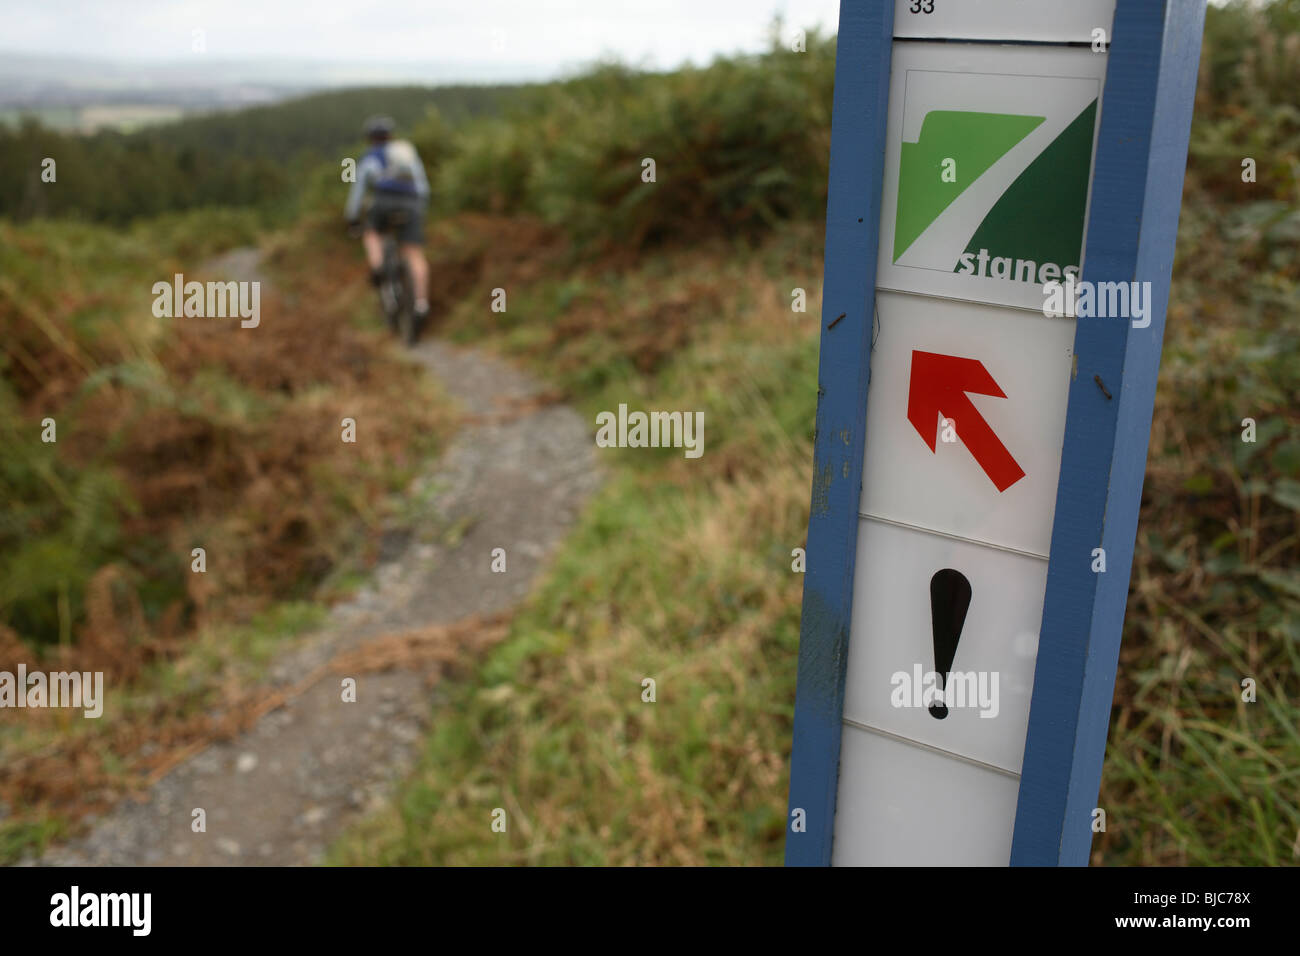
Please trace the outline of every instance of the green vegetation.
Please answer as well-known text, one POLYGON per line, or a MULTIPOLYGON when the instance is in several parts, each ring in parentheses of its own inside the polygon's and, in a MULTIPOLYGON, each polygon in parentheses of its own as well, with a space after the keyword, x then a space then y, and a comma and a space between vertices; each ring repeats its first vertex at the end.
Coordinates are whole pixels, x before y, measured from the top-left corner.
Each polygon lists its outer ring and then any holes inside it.
POLYGON ((369 114, 388 113, 406 128, 431 117, 453 123, 494 111, 508 87, 373 88, 328 92, 237 112, 218 112, 147 127, 128 133, 106 129, 88 137, 44 128, 29 118, 13 129, 0 125, 0 180, 10 185, 0 193, 0 216, 18 220, 68 216, 119 224, 172 211, 214 206, 256 208, 287 221, 301 210, 292 202, 300 179, 324 159, 333 159, 336 171, 342 158, 357 155, 362 120, 369 114), (53 184, 41 182, 42 162, 48 156, 56 161, 57 180, 53 184))
POLYGON ((704 410, 705 455, 688 461, 679 450, 608 452, 609 480, 545 581, 478 676, 438 707, 424 765, 393 811, 367 823, 336 852, 338 861, 385 863, 754 863, 779 859, 802 579, 791 571, 791 548, 801 544, 807 520, 807 476, 817 355, 816 323, 789 311, 789 288, 801 281, 815 287, 816 227, 790 224, 758 251, 720 240, 660 254, 632 271, 606 271, 594 265, 548 276, 522 290, 495 327, 486 329, 477 294, 449 317, 454 333, 529 359, 572 392, 587 420, 623 401, 635 408, 704 410), (484 822, 496 805, 510 810, 508 835, 491 834, 484 822), (673 346, 649 363, 639 345, 643 337, 665 336, 673 346), (655 678, 657 704, 642 703, 642 679, 655 678), (534 341, 525 333, 539 325, 552 332, 534 341))
POLYGON ((18 664, 103 671, 116 690, 112 720, 68 723, 59 712, 28 712, 0 723, 0 860, 42 844, 78 816, 131 787, 180 749, 234 726, 253 699, 230 695, 230 687, 255 687, 271 648, 322 620, 317 588, 343 579, 378 539, 392 493, 403 488, 451 430, 450 412, 431 381, 389 349, 364 283, 356 281, 355 249, 336 228, 326 233, 315 216, 267 237, 254 210, 202 210, 140 220, 123 230, 64 220, 0 226, 0 498, 0 670, 13 672, 18 664), (153 315, 152 284, 173 275, 210 276, 212 254, 260 240, 264 248, 260 324, 254 333, 232 319, 164 319, 153 315), (338 439, 343 416, 368 416, 367 441, 349 446, 338 439), (193 548, 205 549, 206 574, 192 574, 193 548))
POLYGON ((435 189, 444 213, 466 210, 536 215, 581 242, 596 242, 628 252, 658 241, 765 230, 790 219, 818 219, 825 211, 834 39, 809 36, 806 54, 724 59, 705 69, 646 75, 612 65, 571 81, 526 90, 502 117, 467 125, 446 147, 419 133, 414 140, 424 154, 449 152, 438 168, 435 189), (654 159, 658 167, 654 189, 642 189, 643 160, 654 159))
MULTIPOLYGON (((784 222, 757 246, 713 239, 716 217, 674 226, 695 204, 717 216, 730 181, 703 178, 689 203, 665 195, 684 151, 692 164, 714 161, 695 141, 773 112, 740 93, 720 98, 714 83, 721 74, 763 76, 760 88, 816 97, 795 109, 804 141, 819 141, 829 105, 829 58, 776 53, 762 60, 664 80, 623 126, 621 74, 607 75, 609 112, 552 148, 538 132, 584 122, 572 91, 557 87, 514 126, 474 125, 452 144, 443 181, 476 180, 476 209, 525 207, 581 240, 597 238, 609 247, 676 234, 673 246, 626 259, 588 257, 512 288, 509 314, 485 315, 488 288, 503 281, 493 259, 450 320, 451 334, 520 356, 567 389, 588 418, 625 400, 631 407, 704 409, 707 454, 688 464, 676 452, 606 452, 612 477, 545 581, 482 671, 437 708, 423 763, 394 807, 354 829, 333 851, 338 863, 777 863, 781 860, 801 584, 789 563, 806 527, 819 302, 804 317, 789 312, 791 288, 816 288, 821 267, 820 226, 784 222), (669 151, 637 124, 654 115, 682 118, 669 151), (634 157, 661 155, 659 186, 640 186, 634 157), (487 821, 497 805, 511 812, 508 834, 492 833, 487 821), (657 704, 642 703, 642 678, 657 679, 657 704), (624 144, 617 174, 605 144, 624 144), (724 115, 699 117, 703 102, 724 115)), ((1250 55, 1300 46, 1300 19, 1293 4, 1255 13, 1243 5, 1211 10, 1148 476, 1103 792, 1109 827, 1095 842, 1095 863, 1289 863, 1299 826, 1300 735, 1296 731, 1300 626, 1300 447, 1294 398, 1300 391, 1300 343, 1296 329, 1300 200, 1294 57, 1250 55), (1259 183, 1240 183, 1243 137, 1259 163, 1259 183), (1245 416, 1260 423, 1255 445, 1240 441, 1245 416), (1242 703, 1240 680, 1256 679, 1258 703, 1242 703)), ((734 166, 751 172, 790 153, 756 121, 734 166)), ((446 267, 463 262, 474 231, 451 228, 446 267)), ((808 187, 825 175, 811 157, 785 169, 808 187)))
MULTIPOLYGON (((275 319, 255 334, 266 356, 247 349, 252 334, 231 321, 221 336, 190 323, 154 317, 151 284, 176 272, 201 273, 206 256, 256 237, 255 215, 233 212, 180 215, 138 223, 127 233, 65 222, 0 227, 0 246, 6 249, 0 288, 0 328, 5 340, 0 388, 0 430, 7 448, 0 480, 8 506, 0 530, 0 622, 38 645, 68 643, 85 622, 91 581, 111 566, 118 568, 139 597, 141 618, 150 625, 191 616, 208 599, 189 593, 188 555, 193 543, 225 542, 227 559, 209 575, 245 595, 294 593, 300 580, 318 579, 333 558, 317 545, 346 513, 333 504, 339 495, 363 498, 377 486, 373 462, 314 452, 307 436, 336 428, 353 391, 376 397, 375 339, 339 322, 322 325, 312 314, 287 310, 271 288, 262 306, 275 319), (366 360, 346 367, 337 357, 351 352, 366 360), (48 418, 57 442, 40 440, 48 418), (301 504, 287 509, 281 496, 301 504)), ((409 415, 393 414, 382 437, 386 453, 409 441, 409 415)), ((390 380, 420 381, 413 372, 384 370, 390 380)), ((315 297, 324 292, 304 279, 296 285, 315 297)))
MULTIPOLYGON (((635 408, 704 410, 706 455, 689 461, 678 451, 602 450, 608 481, 511 628, 474 677, 444 685, 422 759, 397 801, 347 833, 332 858, 345 863, 779 863, 783 837, 802 577, 791 570, 791 549, 805 544, 834 41, 811 37, 805 55, 783 50, 650 77, 606 66, 580 79, 514 92, 503 114, 427 116, 412 132, 432 175, 439 219, 430 229, 435 295, 445 332, 521 359, 560 388, 588 420, 623 401, 635 408), (490 290, 509 288, 509 311, 491 313, 490 290), (491 809, 510 811, 505 835, 490 831, 491 809), (791 289, 809 292, 806 314, 791 312, 791 289), (643 159, 656 160, 656 183, 641 181, 643 159), (642 679, 656 680, 656 704, 644 703, 642 679)), ((395 422, 382 462, 313 458, 309 440, 274 452, 288 435, 336 423, 339 395, 392 408, 388 395, 417 387, 345 321, 366 294, 336 232, 341 193, 336 163, 319 161, 283 207, 298 222, 264 244, 285 293, 332 304, 329 321, 223 350, 177 336, 137 304, 154 274, 249 241, 275 204, 217 212, 210 208, 116 229, 61 222, 0 226, 2 553, 27 555, 0 570, 0 649, 83 647, 83 624, 95 612, 142 649, 130 709, 143 723, 183 720, 212 697, 204 668, 252 674, 277 642, 311 625, 310 587, 328 571, 347 517, 366 512, 366 497, 346 498, 357 481, 375 494, 401 486, 410 422, 395 422), (183 566, 197 534, 261 554, 265 543, 295 545, 263 566, 274 585, 257 594, 262 615, 229 602, 252 579, 225 582, 224 596, 181 595, 173 568, 183 566), (235 436, 259 452, 283 483, 261 498, 249 474, 230 470, 235 436), (179 605, 184 651, 157 655, 155 640, 179 605), (278 525, 272 502, 303 500, 302 525, 278 525), (59 421, 58 452, 36 442, 44 415, 59 421), (180 453, 161 486, 145 480, 162 455, 180 453), (361 372, 347 373, 331 356, 361 352, 361 372), (259 546, 240 545, 233 528, 259 528, 259 546)), ((1300 3, 1211 8, 1124 645, 1101 797, 1109 828, 1094 841, 1095 863, 1290 863, 1300 823, 1300 3), (1257 183, 1242 183, 1242 157, 1257 160, 1257 183), (1241 701, 1242 678, 1254 678, 1258 701, 1241 701), (1257 422, 1257 442, 1241 442, 1243 418, 1257 422)), ((27 762, 5 761, 0 787, 15 816, 0 829, 0 858, 55 837, 87 731, 47 726, 0 742, 27 762), (62 745, 63 778, 33 762, 62 745)), ((163 150, 176 127, 154 128, 120 148, 163 150)), ((107 788, 140 766, 102 764, 90 775, 107 788)), ((113 221, 87 198, 66 208, 113 221)))

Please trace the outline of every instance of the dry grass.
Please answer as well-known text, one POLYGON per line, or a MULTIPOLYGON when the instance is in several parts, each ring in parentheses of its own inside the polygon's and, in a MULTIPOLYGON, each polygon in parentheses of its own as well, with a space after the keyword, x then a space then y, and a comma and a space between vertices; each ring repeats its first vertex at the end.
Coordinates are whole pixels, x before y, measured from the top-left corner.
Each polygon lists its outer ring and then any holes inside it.
MULTIPOLYGON (((52 413, 60 423, 54 476, 100 469, 111 474, 122 494, 116 542, 84 557, 86 582, 63 640, 0 628, 0 670, 18 666, 103 671, 117 704, 112 720, 80 721, 57 711, 5 712, 0 799, 9 809, 0 857, 31 848, 7 835, 61 827, 146 785, 190 752, 248 728, 282 693, 259 686, 260 668, 276 644, 321 620, 317 607, 276 603, 307 592, 344 560, 363 560, 378 538, 386 494, 401 484, 454 427, 452 412, 421 371, 389 351, 352 248, 320 241, 312 223, 269 242, 274 282, 263 290, 259 328, 213 328, 210 320, 158 321, 149 313, 151 272, 200 271, 150 255, 148 246, 114 255, 103 229, 51 227, 46 249, 27 232, 13 237, 36 260, 0 291, 0 321, 14 369, 20 416, 30 422, 52 413), (38 284, 40 278, 89 260, 96 280, 74 280, 58 293, 38 284), (190 573, 192 547, 206 549, 207 573, 190 573), (341 442, 340 420, 356 419, 358 442, 341 442), (160 595, 157 579, 176 583, 160 595), (14 291, 26 279, 27 298, 14 291)), ((428 642, 413 640, 397 657, 437 667, 428 642)), ((37 442, 38 426, 23 430, 25 441, 37 442)), ((34 504, 32 522, 50 510, 34 504)))
MULTIPOLYGON (((360 826, 335 852, 340 862, 475 864, 686 864, 775 862, 781 852, 801 576, 791 570, 791 549, 802 546, 808 509, 806 470, 812 437, 785 425, 805 412, 814 390, 804 388, 814 367, 819 301, 797 316, 789 306, 793 276, 801 248, 814 243, 810 230, 797 230, 783 242, 744 256, 722 243, 666 255, 643 270, 613 275, 602 266, 518 292, 527 309, 585 283, 581 336, 542 339, 530 346, 505 322, 495 332, 500 347, 527 355, 574 391, 587 412, 624 400, 643 407, 704 410, 706 454, 692 461, 675 452, 643 457, 613 452, 618 471, 574 533, 551 573, 478 676, 458 689, 435 715, 429 757, 397 806, 360 826), (643 365, 634 360, 642 342, 680 326, 684 344, 643 365), (490 831, 494 807, 507 809, 510 823, 505 835, 490 831), (599 347, 608 367, 582 365, 599 347), (643 701, 646 678, 655 680, 655 702, 643 701), (583 394, 583 381, 603 383, 583 394)), ((470 317, 454 314, 453 330, 470 317)))

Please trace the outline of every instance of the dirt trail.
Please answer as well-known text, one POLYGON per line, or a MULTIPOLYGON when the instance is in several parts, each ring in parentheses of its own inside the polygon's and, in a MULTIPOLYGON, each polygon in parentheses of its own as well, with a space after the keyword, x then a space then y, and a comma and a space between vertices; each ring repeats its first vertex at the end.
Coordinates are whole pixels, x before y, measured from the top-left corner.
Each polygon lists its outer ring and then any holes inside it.
MULTIPOLYGON (((527 594, 549 551, 558 543, 600 481, 588 425, 568 406, 547 405, 540 384, 507 363, 482 353, 428 340, 410 352, 468 412, 468 420, 433 471, 417 480, 409 491, 421 505, 416 526, 388 533, 373 581, 346 603, 334 607, 325 627, 276 660, 271 671, 275 684, 289 692, 283 705, 265 714, 250 731, 228 742, 215 744, 177 766, 150 789, 145 802, 127 799, 91 825, 84 837, 46 852, 44 865, 289 865, 314 863, 342 827, 382 802, 412 764, 434 698, 419 667, 369 671, 385 647, 400 661, 413 645, 399 641, 366 643, 375 636, 415 630, 415 648, 453 659, 462 645, 478 643, 527 594), (343 702, 341 688, 349 654, 357 662, 355 703, 343 702), (493 548, 506 549, 507 572, 491 571, 493 548), (194 809, 206 811, 206 833, 191 831, 194 809)), ((259 278, 256 252, 238 249, 218 260, 222 275, 259 278)))

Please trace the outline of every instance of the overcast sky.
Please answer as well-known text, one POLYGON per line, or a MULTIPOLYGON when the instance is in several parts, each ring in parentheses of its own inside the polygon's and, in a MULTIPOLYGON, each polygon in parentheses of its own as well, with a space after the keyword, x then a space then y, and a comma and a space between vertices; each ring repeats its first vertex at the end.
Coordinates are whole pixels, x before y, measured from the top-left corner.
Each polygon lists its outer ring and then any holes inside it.
POLYGON ((706 63, 714 54, 759 49, 773 15, 781 13, 789 31, 816 24, 834 33, 839 0, 381 0, 31 0, 0 0, 5 8, 0 49, 32 54, 157 61, 193 57, 194 30, 203 30, 204 55, 213 59, 263 58, 393 64, 414 61, 466 64, 468 75, 527 73, 532 76, 561 74, 606 55, 649 68, 671 68, 687 61, 706 63))

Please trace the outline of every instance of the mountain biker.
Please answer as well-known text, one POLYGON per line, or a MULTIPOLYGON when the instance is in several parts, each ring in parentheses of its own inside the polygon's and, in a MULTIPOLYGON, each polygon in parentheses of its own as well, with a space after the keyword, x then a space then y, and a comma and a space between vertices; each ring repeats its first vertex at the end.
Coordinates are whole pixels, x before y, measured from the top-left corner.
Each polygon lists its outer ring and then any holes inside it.
POLYGON ((361 206, 368 189, 375 193, 361 236, 373 286, 379 288, 382 281, 383 249, 381 234, 391 229, 395 232, 401 253, 407 263, 413 286, 415 333, 425 326, 428 315, 427 283, 428 269, 423 250, 423 214, 430 192, 423 166, 413 145, 405 140, 393 139, 394 121, 388 116, 375 116, 365 121, 364 130, 370 146, 357 166, 356 177, 346 201, 345 214, 350 233, 355 234, 360 227, 361 206))

